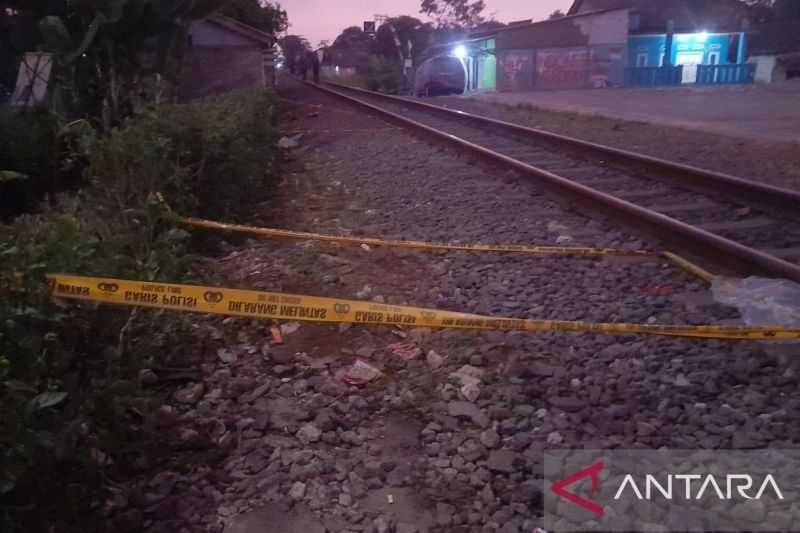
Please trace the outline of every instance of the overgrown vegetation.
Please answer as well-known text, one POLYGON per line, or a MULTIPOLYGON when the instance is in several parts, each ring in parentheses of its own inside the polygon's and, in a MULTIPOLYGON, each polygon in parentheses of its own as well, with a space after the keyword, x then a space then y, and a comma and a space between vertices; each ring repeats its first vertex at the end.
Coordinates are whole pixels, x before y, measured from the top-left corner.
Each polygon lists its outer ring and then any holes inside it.
POLYGON ((46 276, 50 272, 147 280, 180 281, 191 275, 194 262, 191 236, 166 218, 162 199, 182 214, 235 219, 268 194, 272 175, 274 98, 263 91, 242 91, 187 105, 168 104, 181 75, 183 50, 190 22, 219 8, 266 31, 286 28, 286 14, 279 6, 253 0, 110 0, 95 2, 65 0, 0 0, 0 104, 11 91, 23 52, 46 52, 53 65, 45 101, 24 111, 0 109, 0 532, 138 532, 143 526, 141 482, 171 454, 178 438, 155 423, 162 397, 172 391, 164 376, 189 364, 176 347, 190 318, 152 311, 52 301, 46 276))
POLYGON ((390 94, 399 94, 407 88, 407 82, 400 66, 397 62, 382 56, 375 55, 370 57, 367 79, 367 87, 369 90, 378 91, 390 94))
MULTIPOLYGON (((143 312, 50 301, 45 273, 62 272, 153 280, 181 280, 191 266, 189 234, 167 222, 158 194, 181 213, 235 219, 253 202, 267 195, 272 174, 273 98, 264 92, 246 91, 186 105, 148 106, 104 135, 95 136, 85 123, 70 124, 69 157, 85 159, 87 185, 75 194, 63 193, 38 213, 18 217, 12 224, 0 227, 0 261, 4 275, 0 288, 0 528, 2 532, 138 530, 141 525, 141 512, 125 503, 132 498, 124 482, 151 469, 157 461, 161 437, 149 424, 158 400, 139 383, 140 371, 166 365, 180 322, 160 320, 158 311, 143 312)), ((50 164, 45 153, 40 161, 34 157, 30 164, 50 164)))

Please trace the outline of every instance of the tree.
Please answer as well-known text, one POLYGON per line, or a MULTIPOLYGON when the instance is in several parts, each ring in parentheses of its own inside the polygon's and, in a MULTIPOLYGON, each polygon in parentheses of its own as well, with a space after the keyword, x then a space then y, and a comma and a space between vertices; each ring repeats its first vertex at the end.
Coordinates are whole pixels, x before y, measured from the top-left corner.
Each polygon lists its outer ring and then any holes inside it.
POLYGON ((364 32, 359 26, 352 26, 345 28, 330 47, 330 57, 334 64, 343 66, 352 67, 363 70, 367 68, 369 61, 369 57, 373 49, 374 41, 373 36, 364 32))
POLYGON ((304 37, 297 35, 287 35, 277 40, 285 59, 286 66, 292 74, 296 73, 298 66, 298 60, 304 56, 310 48, 309 42, 304 37))
POLYGON ((548 19, 551 20, 562 18, 566 15, 565 14, 561 9, 557 9, 549 15, 548 19))
POLYGON ((351 26, 344 29, 340 35, 334 41, 333 46, 337 48, 348 48, 353 49, 358 48, 369 47, 372 42, 372 37, 366 33, 358 26, 351 26))
POLYGON ((774 17, 773 0, 745 0, 745 2, 749 8, 749 16, 752 21, 761 23, 769 21, 774 17))
POLYGON ((66 0, 0 0, 0 8, 8 15, 9 9, 15 12, 12 31, 26 35, 26 51, 37 49, 55 54, 52 79, 53 107, 66 114, 92 117, 105 127, 109 127, 130 112, 144 90, 144 80, 155 75, 176 81, 187 31, 192 20, 206 16, 222 6, 225 0, 106 0, 102 2, 66 0))
POLYGON ((783 20, 792 19, 800 19, 800 3, 796 0, 775 0, 774 9, 776 18, 783 20))
POLYGON ((761 22, 776 21, 782 21, 800 19, 800 1, 796 0, 743 0, 750 8, 751 16, 753 20, 761 22))
POLYGON ((407 16, 400 16, 389 19, 379 27, 376 33, 374 49, 377 54, 385 58, 402 63, 404 59, 410 58, 415 59, 425 50, 429 43, 429 39, 433 29, 430 24, 423 24, 418 18, 407 16))
POLYGON ((284 31, 288 28, 288 17, 286 11, 282 9, 280 3, 274 3, 264 0, 228 0, 222 9, 221 13, 268 33, 278 34, 284 31))
POLYGON ((420 12, 429 16, 435 19, 439 26, 466 26, 471 27, 476 25, 482 21, 482 14, 486 7, 484 0, 422 0, 420 12))

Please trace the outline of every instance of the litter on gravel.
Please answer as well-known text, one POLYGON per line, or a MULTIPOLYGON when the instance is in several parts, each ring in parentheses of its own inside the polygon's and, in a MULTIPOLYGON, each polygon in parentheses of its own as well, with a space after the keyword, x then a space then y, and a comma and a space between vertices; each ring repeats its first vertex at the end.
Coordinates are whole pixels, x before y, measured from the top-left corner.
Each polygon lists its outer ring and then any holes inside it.
POLYGON ((344 374, 341 379, 345 384, 358 386, 367 384, 380 378, 383 374, 378 368, 367 362, 358 358, 348 370, 344 374))
POLYGON ((422 350, 413 343, 395 343, 387 346, 387 350, 393 355, 398 357, 405 361, 410 361, 416 359, 422 354, 422 350))

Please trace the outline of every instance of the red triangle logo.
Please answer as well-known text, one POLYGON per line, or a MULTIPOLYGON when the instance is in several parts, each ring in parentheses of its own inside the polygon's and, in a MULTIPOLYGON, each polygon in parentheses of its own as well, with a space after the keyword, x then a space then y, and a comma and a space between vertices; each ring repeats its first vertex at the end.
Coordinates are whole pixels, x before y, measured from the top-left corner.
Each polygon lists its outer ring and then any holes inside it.
POLYGON ((599 516, 604 516, 604 509, 600 506, 593 502, 580 497, 564 488, 586 477, 591 476, 592 484, 591 496, 594 496, 598 489, 599 485, 599 473, 604 467, 604 462, 599 462, 553 484, 551 490, 556 494, 586 509, 599 516))

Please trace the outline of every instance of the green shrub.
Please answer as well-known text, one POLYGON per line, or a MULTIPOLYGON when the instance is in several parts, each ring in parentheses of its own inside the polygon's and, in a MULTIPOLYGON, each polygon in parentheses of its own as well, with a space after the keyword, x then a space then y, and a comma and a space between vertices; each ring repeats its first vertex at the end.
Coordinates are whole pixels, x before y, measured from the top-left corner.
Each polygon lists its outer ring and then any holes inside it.
POLYGON ((6 220, 11 217, 30 210, 38 200, 46 195, 74 188, 81 184, 86 154, 95 137, 95 130, 83 119, 64 124, 62 119, 42 109, 22 112, 8 109, 0 109, 0 219, 6 220))
POLYGON ((99 191, 107 190, 117 197, 116 201, 121 207, 141 204, 149 195, 159 192, 163 193, 170 205, 183 214, 192 214, 209 218, 237 219, 243 217, 242 209, 267 195, 272 168, 272 151, 274 110, 272 96, 262 91, 242 91, 186 105, 166 105, 150 109, 128 120, 97 145, 91 154, 89 170, 99 191))
POLYGON ((267 193, 272 175, 273 99, 262 92, 241 92, 187 105, 171 105, 148 109, 96 141, 83 121, 60 129, 63 143, 75 157, 86 158, 89 185, 77 193, 59 195, 56 202, 0 228, 0 518, 0 531, 11 533, 45 531, 108 531, 108 518, 99 512, 119 483, 146 472, 161 453, 163 437, 147 429, 144 420, 159 403, 137 384, 138 372, 144 367, 167 366, 171 345, 186 321, 181 317, 164 321, 161 312, 52 301, 45 278, 46 273, 67 273, 149 280, 181 281, 192 264, 187 233, 167 221, 156 193, 163 193, 174 209, 184 214, 235 219, 244 216, 247 206, 267 193))
POLYGON ((0 212, 0 217, 4 218, 19 213, 21 208, 31 205, 37 194, 48 186, 54 171, 53 154, 57 124, 55 117, 47 112, 41 111, 21 113, 6 109, 0 109, 0 174, 0 212))
POLYGON ((134 429, 142 423, 131 414, 131 407, 145 417, 151 405, 146 394, 135 385, 138 372, 146 365, 148 354, 163 352, 163 346, 155 350, 145 341, 130 350, 122 332, 125 325, 133 322, 146 331, 145 339, 159 337, 170 324, 156 318, 157 312, 136 313, 132 310, 53 302, 49 296, 44 274, 63 272, 141 279, 176 279, 188 267, 186 233, 162 223, 160 207, 154 204, 142 210, 129 210, 111 218, 84 193, 73 199, 60 201, 58 210, 20 217, 0 233, 0 256, 3 266, 17 274, 0 297, 0 531, 91 531, 101 517, 91 512, 108 497, 108 481, 137 470, 149 458, 158 436, 134 429))
POLYGON ((20 112, 10 109, 0 108, 0 170, 11 170, 34 176, 45 176, 52 170, 52 149, 58 124, 55 116, 45 111, 20 112))

